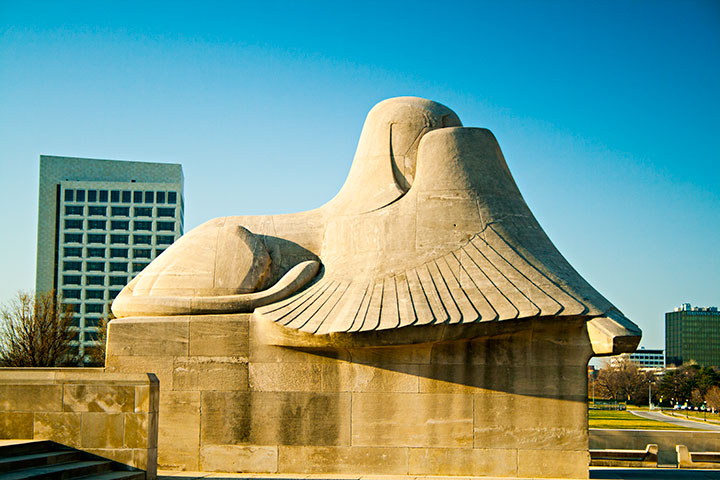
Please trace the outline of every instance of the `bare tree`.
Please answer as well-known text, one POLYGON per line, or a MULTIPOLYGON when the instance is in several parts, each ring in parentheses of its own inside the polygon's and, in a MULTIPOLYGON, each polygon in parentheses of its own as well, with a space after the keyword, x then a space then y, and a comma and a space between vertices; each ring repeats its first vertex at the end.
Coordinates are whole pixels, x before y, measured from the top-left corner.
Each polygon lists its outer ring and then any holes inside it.
POLYGON ((0 310, 0 366, 11 367, 48 367, 74 364, 71 343, 75 333, 69 329, 72 323, 72 309, 63 307, 53 292, 38 294, 20 292, 0 310))
POLYGON ((86 347, 85 351, 89 358, 88 366, 105 366, 105 362, 107 341, 107 337, 108 325, 111 320, 115 318, 110 308, 111 302, 106 310, 109 313, 100 320, 97 332, 92 336, 92 340, 96 343, 90 347, 86 347))
POLYGON ((648 384, 651 380, 651 377, 638 369, 637 365, 631 361, 628 355, 624 355, 612 364, 606 364, 600 370, 597 376, 596 383, 596 388, 599 394, 606 398, 611 398, 616 400, 637 403, 643 399, 647 401, 647 394, 648 384))
POLYGON ((697 407, 701 406, 704 402, 704 399, 700 389, 694 389, 691 394, 691 401, 692 405, 697 407))
POLYGON ((705 400, 708 406, 712 409, 717 412, 720 408, 720 387, 716 386, 711 386, 708 390, 705 395, 705 400))

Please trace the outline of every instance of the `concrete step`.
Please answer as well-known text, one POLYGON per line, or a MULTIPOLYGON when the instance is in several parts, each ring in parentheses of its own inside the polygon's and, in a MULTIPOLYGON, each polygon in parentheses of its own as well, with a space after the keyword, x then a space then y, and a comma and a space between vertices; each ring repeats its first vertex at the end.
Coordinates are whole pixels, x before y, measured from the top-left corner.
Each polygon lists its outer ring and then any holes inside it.
POLYGON ((145 480, 146 476, 144 471, 128 468, 120 464, 50 441, 35 441, 0 445, 0 480, 41 479, 49 479, 68 480, 72 479, 95 480, 145 480))
POLYGON ((69 447, 66 447, 51 441, 32 441, 28 442, 23 442, 0 445, 0 458, 7 458, 17 456, 51 451, 66 450, 73 450, 69 447))
POLYGON ((0 474, 0 480, 22 480, 31 479, 58 480, 75 479, 108 472, 112 471, 112 465, 110 461, 77 461, 58 464, 27 468, 4 473, 0 474))
POLYGON ((79 460, 78 452, 70 450, 60 450, 56 451, 49 451, 25 454, 7 457, 3 457, 0 453, 0 473, 7 472, 14 470, 26 469, 31 467, 51 465, 62 463, 66 463, 75 460, 79 460))
POLYGON ((145 472, 117 471, 85 476, 79 478, 78 480, 146 480, 145 472))

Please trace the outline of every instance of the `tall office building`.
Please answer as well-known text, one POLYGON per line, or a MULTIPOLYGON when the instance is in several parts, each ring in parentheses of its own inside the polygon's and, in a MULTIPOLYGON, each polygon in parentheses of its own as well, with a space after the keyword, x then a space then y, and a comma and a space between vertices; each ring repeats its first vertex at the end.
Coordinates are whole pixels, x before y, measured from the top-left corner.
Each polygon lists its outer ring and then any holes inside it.
POLYGON ((81 356, 92 342, 100 319, 107 314, 109 305, 122 288, 154 258, 161 253, 183 233, 184 204, 183 195, 183 175, 181 165, 47 156, 40 156, 40 169, 36 283, 36 292, 56 291, 74 311, 73 324, 77 331, 75 343, 81 356))
POLYGON ((672 311, 665 314, 666 357, 667 365, 679 366, 693 361, 701 366, 713 366, 720 367, 720 312, 717 307, 692 307, 688 302, 672 311))

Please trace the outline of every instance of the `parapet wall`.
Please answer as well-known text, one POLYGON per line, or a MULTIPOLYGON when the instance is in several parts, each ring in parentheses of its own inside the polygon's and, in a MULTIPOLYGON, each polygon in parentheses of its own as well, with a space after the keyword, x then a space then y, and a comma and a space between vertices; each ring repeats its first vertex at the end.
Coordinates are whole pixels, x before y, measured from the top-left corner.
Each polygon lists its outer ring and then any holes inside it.
POLYGON ((570 318, 560 321, 526 320, 519 331, 487 338, 396 347, 342 348, 310 351, 262 344, 256 321, 247 314, 115 319, 110 323, 107 364, 108 372, 153 372, 160 378, 159 466, 164 469, 239 472, 430 475, 468 475, 508 477, 588 478, 587 392, 586 365, 592 353, 584 320, 570 318))
POLYGON ((151 374, 105 373, 103 368, 0 368, 0 439, 17 439, 50 440, 147 471, 147 478, 155 478, 157 467, 157 439, 159 387, 157 378, 151 374))
POLYGON ((677 465, 676 445, 685 445, 690 451, 699 452, 720 452, 720 432, 707 431, 657 430, 624 430, 602 429, 589 429, 589 444, 591 449, 639 449, 648 444, 657 444, 659 448, 658 458, 659 464, 670 465, 677 465))

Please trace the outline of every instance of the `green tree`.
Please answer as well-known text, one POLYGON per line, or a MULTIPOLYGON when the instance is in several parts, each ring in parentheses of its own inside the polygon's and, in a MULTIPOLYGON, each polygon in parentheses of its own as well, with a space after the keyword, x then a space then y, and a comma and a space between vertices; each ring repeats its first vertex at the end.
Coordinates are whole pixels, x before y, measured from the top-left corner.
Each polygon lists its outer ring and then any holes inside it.
POLYGON ((681 403, 690 402, 694 404, 699 404, 709 391, 715 386, 720 386, 720 374, 714 367, 700 367, 691 363, 690 365, 684 365, 676 369, 671 369, 667 370, 660 380, 658 387, 658 393, 665 399, 673 403, 681 403))
POLYGON ((0 366, 11 367, 50 367, 76 364, 77 360, 72 354, 73 348, 70 343, 74 337, 74 332, 70 329, 72 322, 72 309, 64 308, 53 292, 38 294, 19 292, 0 311, 0 366))
POLYGON ((701 396, 705 397, 704 396, 711 387, 718 385, 720 385, 720 374, 712 367, 701 367, 695 375, 695 384, 696 388, 700 391, 701 396))
POLYGON ((658 387, 658 394, 671 403, 684 403, 690 399, 692 390, 691 378, 684 369, 677 369, 673 370, 667 370, 659 382, 658 387))

